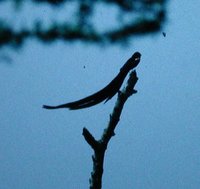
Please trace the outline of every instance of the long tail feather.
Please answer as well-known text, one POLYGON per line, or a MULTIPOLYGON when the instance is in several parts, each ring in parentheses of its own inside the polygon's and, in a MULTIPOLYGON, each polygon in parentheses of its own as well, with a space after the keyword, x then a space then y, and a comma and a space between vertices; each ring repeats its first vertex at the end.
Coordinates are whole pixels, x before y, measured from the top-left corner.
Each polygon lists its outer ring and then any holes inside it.
POLYGON ((80 109, 92 106, 99 103, 103 101, 107 98, 107 94, 106 94, 107 92, 105 87, 103 91, 103 89, 96 93, 85 98, 81 99, 77 101, 71 102, 64 104, 56 106, 43 105, 43 108, 47 109, 51 109, 68 108, 72 110, 79 109, 80 109))

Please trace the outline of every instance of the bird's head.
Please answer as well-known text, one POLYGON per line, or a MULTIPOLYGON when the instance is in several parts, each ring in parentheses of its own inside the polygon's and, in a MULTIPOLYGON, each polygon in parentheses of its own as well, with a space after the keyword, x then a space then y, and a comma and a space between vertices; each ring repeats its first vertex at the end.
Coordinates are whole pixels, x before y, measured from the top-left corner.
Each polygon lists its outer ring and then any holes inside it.
POLYGON ((135 52, 132 56, 131 58, 135 59, 134 60, 134 61, 139 62, 141 57, 141 53, 137 52, 135 52))
POLYGON ((128 60, 120 70, 120 71, 124 72, 131 71, 129 70, 133 69, 139 64, 141 55, 139 52, 135 52, 131 57, 129 60, 128 58, 128 60))

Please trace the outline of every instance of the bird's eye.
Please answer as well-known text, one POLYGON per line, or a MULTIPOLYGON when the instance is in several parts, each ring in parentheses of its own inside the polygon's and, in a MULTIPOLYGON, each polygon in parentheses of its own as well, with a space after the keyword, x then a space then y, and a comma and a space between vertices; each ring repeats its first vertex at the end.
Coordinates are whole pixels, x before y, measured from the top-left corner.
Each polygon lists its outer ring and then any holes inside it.
POLYGON ((136 61, 140 60, 140 57, 136 57, 135 60, 136 61))

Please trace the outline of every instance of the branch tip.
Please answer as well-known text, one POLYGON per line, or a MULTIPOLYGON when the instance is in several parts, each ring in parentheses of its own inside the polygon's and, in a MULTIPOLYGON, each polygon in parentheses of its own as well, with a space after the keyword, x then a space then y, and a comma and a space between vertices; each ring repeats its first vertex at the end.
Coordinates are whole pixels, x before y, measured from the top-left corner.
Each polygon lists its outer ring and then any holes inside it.
POLYGON ((93 136, 87 129, 87 128, 84 127, 83 130, 82 134, 84 137, 87 143, 94 149, 95 149, 98 144, 98 143, 93 136))

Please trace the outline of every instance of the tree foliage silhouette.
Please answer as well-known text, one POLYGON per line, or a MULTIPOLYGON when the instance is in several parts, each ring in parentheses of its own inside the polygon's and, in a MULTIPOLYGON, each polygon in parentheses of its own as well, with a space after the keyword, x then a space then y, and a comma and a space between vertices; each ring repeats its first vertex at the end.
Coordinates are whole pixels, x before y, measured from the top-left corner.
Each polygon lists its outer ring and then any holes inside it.
MULTIPOLYGON (((41 18, 33 23, 31 28, 21 26, 17 29, 12 25, 8 23, 2 18, 0 18, 0 47, 8 45, 15 47, 21 47, 28 38, 36 38, 44 42, 53 42, 57 40, 61 40, 71 42, 79 40, 79 41, 100 44, 112 44, 124 42, 130 37, 158 32, 162 27, 163 24, 166 19, 166 4, 167 0, 96 0, 32 0, 28 2, 23 0, 13 0, 17 11, 21 11, 23 8, 23 4, 28 3, 32 3, 37 4, 38 7, 45 4, 54 8, 53 11, 58 11, 73 3, 75 10, 74 15, 76 15, 74 19, 65 21, 55 20, 47 26, 44 27, 44 22, 41 18), (102 5, 109 10, 114 7, 117 11, 116 20, 118 20, 118 26, 109 28, 105 28, 102 32, 98 28, 98 24, 100 24, 101 20, 94 21, 95 14, 102 5)), ((7 1, 5 0, 1 0, 0 4, 7 1)))

